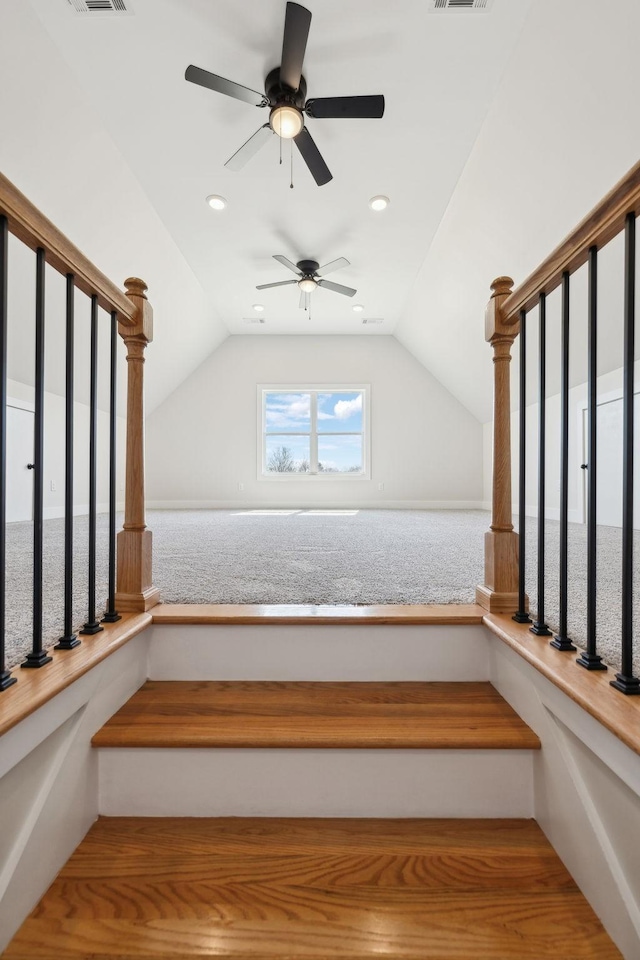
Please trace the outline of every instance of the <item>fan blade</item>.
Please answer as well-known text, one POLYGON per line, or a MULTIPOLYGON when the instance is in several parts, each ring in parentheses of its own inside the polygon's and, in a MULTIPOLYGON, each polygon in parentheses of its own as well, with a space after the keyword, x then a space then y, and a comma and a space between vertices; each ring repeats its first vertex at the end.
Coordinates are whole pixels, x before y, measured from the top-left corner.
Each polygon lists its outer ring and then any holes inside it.
POLYGON ((310 118, 380 118, 384 115, 385 103, 384 96, 380 95, 367 96, 333 97, 312 99, 308 100, 305 106, 305 111, 310 118))
POLYGON ((298 281, 294 280, 284 281, 272 283, 265 284, 256 286, 256 289, 259 290, 267 289, 287 285, 297 284, 298 281))
POLYGON ((303 275, 296 265, 282 255, 274 255, 273 258, 296 274, 299 278, 303 275))
POLYGON ((243 101, 259 107, 266 106, 266 96, 262 94, 229 80, 192 65, 190 65, 185 72, 185 79, 199 85, 236 99, 243 101))
POLYGON ((302 291, 301 290, 301 294, 299 304, 299 308, 302 309, 308 310, 310 305, 310 293, 302 291))
POLYGON ((235 152, 225 164, 230 170, 237 171, 241 170, 248 161, 257 153, 270 137, 274 133, 268 123, 260 128, 235 152))
POLYGON ((280 73, 280 81, 295 91, 299 89, 303 63, 311 20, 311 12, 297 3, 287 2, 280 73))
POLYGON ((350 262, 345 258, 339 258, 322 266, 316 271, 317 276, 322 277, 326 276, 329 273, 343 268, 350 265, 350 262))
POLYGON ((337 284, 331 281, 319 279, 317 284, 332 291, 347 296, 352 297, 356 294, 357 290, 343 285, 337 284))
POLYGON ((319 186, 323 185, 333 179, 331 174, 314 141, 306 126, 293 140, 296 144, 312 175, 319 186))

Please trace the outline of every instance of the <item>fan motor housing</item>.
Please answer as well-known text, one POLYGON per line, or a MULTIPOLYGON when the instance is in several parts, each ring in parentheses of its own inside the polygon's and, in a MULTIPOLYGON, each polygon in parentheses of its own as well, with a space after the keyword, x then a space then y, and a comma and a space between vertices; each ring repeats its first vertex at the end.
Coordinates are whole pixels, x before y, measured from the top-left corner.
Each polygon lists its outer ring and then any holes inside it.
POLYGON ((309 260, 300 260, 296 265, 301 272, 306 276, 313 277, 313 276, 319 268, 319 264, 317 261, 309 260))
POLYGON ((281 82, 280 75, 280 67, 277 67, 270 71, 265 80, 265 90, 267 98, 272 106, 281 105, 291 105, 302 111, 305 106, 307 86, 305 78, 301 75, 299 88, 296 92, 281 82))

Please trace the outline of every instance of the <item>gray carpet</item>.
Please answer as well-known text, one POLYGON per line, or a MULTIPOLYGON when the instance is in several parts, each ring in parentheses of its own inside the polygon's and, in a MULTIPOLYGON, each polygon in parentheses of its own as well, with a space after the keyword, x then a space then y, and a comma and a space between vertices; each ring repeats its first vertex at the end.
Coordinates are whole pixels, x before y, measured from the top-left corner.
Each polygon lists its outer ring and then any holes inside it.
MULTIPOLYGON (((166 602, 215 603, 472 603, 476 584, 482 581, 484 532, 488 529, 489 517, 485 511, 241 511, 202 511, 149 511, 148 523, 154 534, 154 581, 166 602)), ((31 647, 31 625, 24 613, 31 608, 31 523, 8 525, 7 652, 10 666, 20 661, 31 647)), ((620 606, 620 530, 601 526, 598 531, 598 591, 599 651, 610 665, 619 666, 620 606)), ((63 520, 45 522, 45 588, 44 621, 45 646, 54 643, 61 633, 63 581, 63 520)), ((576 643, 584 642, 586 631, 586 527, 570 525, 570 567, 569 611, 571 635, 576 643)), ((75 520, 75 554, 74 623, 79 626, 87 617, 87 517, 75 520)), ((546 521, 546 620, 553 629, 558 627, 558 523, 546 521)), ((98 567, 97 592, 102 610, 106 597, 106 516, 98 517, 98 567)), ((527 590, 536 609, 535 520, 527 520, 527 590)), ((635 673, 640 670, 640 654, 638 650, 635 673)), ((640 569, 636 577, 640 590, 640 569)))
MULTIPOLYGON (((7 524, 6 627, 6 659, 9 666, 19 663, 32 648, 33 636, 32 604, 33 600, 33 528, 30 522, 7 524)), ((63 633, 64 617, 64 520, 58 519, 44 522, 43 551, 43 640, 45 648, 55 644, 63 633)), ((88 620, 88 516, 74 517, 74 588, 73 621, 76 632, 88 620)), ((103 615, 108 593, 108 532, 106 515, 99 515, 97 525, 96 575, 97 619, 103 615)))

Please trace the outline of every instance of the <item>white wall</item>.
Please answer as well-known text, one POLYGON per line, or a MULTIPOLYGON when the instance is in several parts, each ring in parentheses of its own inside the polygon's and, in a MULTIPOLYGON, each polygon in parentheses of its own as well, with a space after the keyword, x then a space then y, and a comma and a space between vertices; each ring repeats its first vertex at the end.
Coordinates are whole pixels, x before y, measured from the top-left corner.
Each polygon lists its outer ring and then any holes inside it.
MULTIPOLYGON (((598 0, 535 0, 491 107, 407 302, 404 316, 394 333, 482 422, 491 416, 491 372, 484 359, 483 315, 492 279, 507 274, 519 284, 636 162, 640 154, 640 125, 628 122, 628 91, 639 89, 640 63, 636 50, 640 19, 638 0, 619 0, 608 4, 598 0), (598 68, 594 70, 594 53, 597 49, 598 68)), ((603 372, 619 364, 602 365, 603 372)))
MULTIPOLYGON (((582 418, 587 405, 587 381, 572 387, 569 392, 569 522, 584 523, 584 474, 580 465, 587 460, 583 443, 582 418)), ((561 414, 561 396, 557 393, 546 398, 545 413, 545 470, 546 474, 545 515, 551 519, 559 519, 560 498, 561 414)), ((538 492, 537 483, 539 404, 534 402, 526 407, 526 515, 537 516, 538 492)), ((492 464, 493 422, 483 424, 483 500, 490 505, 492 488, 492 464)), ((518 510, 519 452, 519 413, 516 407, 511 415, 512 481, 512 497, 514 516, 518 510)), ((623 373, 621 368, 601 375, 597 379, 598 403, 622 395, 623 373)), ((605 506, 604 500, 615 495, 600 484, 598 491, 598 523, 608 523, 607 518, 600 515, 600 505, 605 506)), ((640 363, 636 362, 636 384, 640 384, 640 363)), ((511 391, 517 391, 515 379, 511 391)), ((636 438, 640 426, 636 422, 636 438)), ((598 477, 602 478, 602 470, 598 469, 598 477)))
POLYGON ((147 493, 150 506, 218 506, 248 504, 286 504, 300 506, 343 503, 347 504, 419 507, 430 505, 477 506, 482 492, 482 426, 392 337, 325 337, 232 336, 147 419, 147 493), (371 479, 307 479, 282 481, 257 479, 257 384, 293 383, 371 384, 371 479))
MULTIPOLYGON (((64 516, 65 464, 65 398, 45 391, 44 407, 44 518, 49 519, 64 516)), ((74 405, 74 514, 88 514, 89 488, 89 406, 77 401, 74 405)), ((98 409, 97 418, 97 500, 99 513, 108 511, 109 477, 109 413, 98 409)), ((124 501, 126 419, 117 417, 117 501, 124 501)), ((22 401, 32 405, 34 400, 33 388, 9 379, 7 386, 9 401, 22 401)))
MULTIPOLYGON (((189 265, 100 120, 82 85, 43 26, 30 3, 19 0, 1 0, 3 55, 0 59, 0 87, 4 92, 1 109, 0 170, 119 287, 128 276, 140 276, 149 284, 149 299, 154 309, 154 342, 146 351, 150 361, 145 371, 149 409, 169 394, 226 335, 226 327, 209 304, 189 265)), ((145 124, 144 102, 132 100, 129 105, 138 123, 145 124)), ((32 356, 27 349, 12 362, 30 369, 32 356)), ((59 372, 64 366, 63 340, 59 342, 56 365, 59 372)), ((11 272, 9 287, 10 303, 22 278, 13 283, 11 272)), ((48 279, 48 287, 60 289, 65 281, 48 279)), ((34 269, 24 254, 24 276, 34 269)), ((14 378, 27 383, 29 374, 13 373, 14 378)), ((78 335, 83 335, 80 314, 75 321, 78 335)), ((145 162, 153 164, 154 156, 145 151, 145 162)), ((32 335, 25 326, 26 340, 32 335)), ((26 317, 32 323, 32 311, 26 317)))

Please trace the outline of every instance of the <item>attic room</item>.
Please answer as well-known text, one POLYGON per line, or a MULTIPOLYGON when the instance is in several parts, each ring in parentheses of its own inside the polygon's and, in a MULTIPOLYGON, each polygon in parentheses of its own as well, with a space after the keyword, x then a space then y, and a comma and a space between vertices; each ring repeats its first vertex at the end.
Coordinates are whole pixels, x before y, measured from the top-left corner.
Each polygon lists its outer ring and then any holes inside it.
POLYGON ((5 0, 1 13, 0 183, 0 815, 0 948, 7 957, 398 957, 637 957, 640 950, 640 866, 629 838, 640 827, 638 453, 635 218, 640 210, 640 135, 628 109, 640 77, 635 47, 640 11, 634 0, 616 0, 615 12, 592 0, 406 0, 401 9, 377 0, 302 5, 276 0, 5 0))

